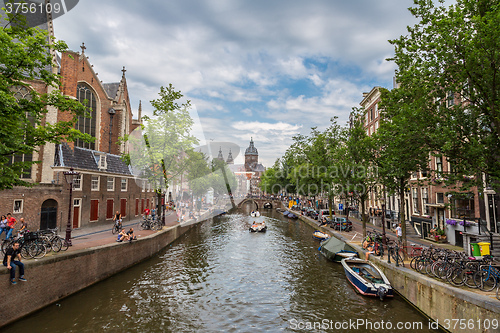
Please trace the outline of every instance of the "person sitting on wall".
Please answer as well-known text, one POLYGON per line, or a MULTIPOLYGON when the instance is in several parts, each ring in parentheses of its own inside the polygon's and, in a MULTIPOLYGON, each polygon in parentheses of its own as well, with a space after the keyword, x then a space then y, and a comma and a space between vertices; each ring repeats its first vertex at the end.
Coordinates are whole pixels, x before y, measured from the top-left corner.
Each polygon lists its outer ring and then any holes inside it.
POLYGON ((137 240, 137 238, 134 233, 134 229, 133 228, 129 228, 131 229, 126 233, 128 238, 129 242, 132 242, 132 240, 137 240))
POLYGON ((128 240, 129 238, 127 232, 126 233, 124 229, 122 230, 121 230, 116 241, 118 242, 122 242, 124 240, 128 240))

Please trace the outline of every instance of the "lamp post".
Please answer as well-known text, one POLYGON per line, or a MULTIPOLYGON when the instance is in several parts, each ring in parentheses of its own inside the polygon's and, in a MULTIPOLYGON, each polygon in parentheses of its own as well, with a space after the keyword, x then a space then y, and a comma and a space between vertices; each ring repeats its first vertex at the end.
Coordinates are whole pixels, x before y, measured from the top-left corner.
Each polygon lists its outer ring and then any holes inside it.
POLYGON ((72 246, 71 237, 71 232, 72 228, 71 223, 71 218, 72 198, 72 194, 74 177, 78 176, 81 173, 73 171, 73 168, 70 168, 70 171, 64 172, 63 173, 65 177, 66 182, 69 184, 69 201, 68 218, 66 230, 66 236, 65 240, 69 246, 72 246))

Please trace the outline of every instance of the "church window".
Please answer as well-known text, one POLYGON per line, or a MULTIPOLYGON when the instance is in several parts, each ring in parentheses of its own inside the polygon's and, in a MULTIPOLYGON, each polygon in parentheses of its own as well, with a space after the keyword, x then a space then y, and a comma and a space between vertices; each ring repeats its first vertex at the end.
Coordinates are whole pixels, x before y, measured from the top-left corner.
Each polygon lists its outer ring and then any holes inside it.
MULTIPOLYGON (((32 99, 31 92, 27 87, 23 86, 15 86, 10 89, 14 92, 14 96, 17 101, 24 100, 31 101, 32 99)), ((33 162, 33 157, 32 152, 28 154, 17 154, 12 156, 9 161, 9 164, 17 163, 22 162, 33 162)), ((31 179, 32 174, 31 167, 23 168, 23 172, 21 175, 21 179, 31 179)), ((28 112, 26 112, 26 116, 30 124, 33 128, 35 125, 35 120, 33 116, 28 112)), ((27 134, 29 131, 29 127, 26 130, 27 134)))
MULTIPOLYGON (((96 131, 97 109, 96 97, 94 92, 88 85, 80 83, 77 87, 77 98, 79 102, 86 106, 86 114, 84 115, 78 116, 78 120, 75 126, 76 129, 85 134, 89 134, 91 137, 96 138, 96 131)), ((86 148, 90 149, 95 150, 95 142, 86 142, 82 140, 78 139, 74 142, 76 147, 86 148)))

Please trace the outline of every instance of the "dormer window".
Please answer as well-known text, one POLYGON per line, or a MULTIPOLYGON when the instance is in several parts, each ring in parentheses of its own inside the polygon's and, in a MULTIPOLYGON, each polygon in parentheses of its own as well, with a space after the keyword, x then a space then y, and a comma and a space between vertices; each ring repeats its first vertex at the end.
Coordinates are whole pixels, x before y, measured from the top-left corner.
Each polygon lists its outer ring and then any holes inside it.
POLYGON ((106 155, 98 155, 98 168, 101 170, 106 170, 107 168, 107 166, 106 155))

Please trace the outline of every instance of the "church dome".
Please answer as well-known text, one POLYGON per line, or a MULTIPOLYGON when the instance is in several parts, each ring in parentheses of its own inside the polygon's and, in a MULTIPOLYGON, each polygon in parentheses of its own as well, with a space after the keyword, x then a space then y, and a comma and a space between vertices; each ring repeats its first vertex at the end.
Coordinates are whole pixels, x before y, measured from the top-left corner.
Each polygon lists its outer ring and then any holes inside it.
POLYGON ((247 148, 245 152, 245 156, 250 155, 254 155, 258 156, 258 152, 254 145, 253 138, 251 138, 250 144, 248 148, 247 148))

